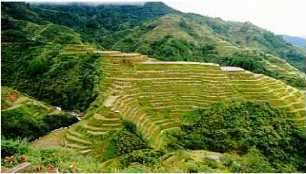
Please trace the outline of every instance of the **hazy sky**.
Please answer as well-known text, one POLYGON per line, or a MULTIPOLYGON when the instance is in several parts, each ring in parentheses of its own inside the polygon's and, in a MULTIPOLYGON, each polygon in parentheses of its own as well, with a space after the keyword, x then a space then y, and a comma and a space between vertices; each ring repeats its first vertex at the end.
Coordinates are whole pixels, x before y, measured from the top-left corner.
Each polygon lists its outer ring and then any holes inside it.
POLYGON ((269 30, 278 34, 284 34, 300 36, 306 37, 306 0, 181 0, 183 1, 175 0, 164 1, 170 6, 185 12, 193 12, 209 16, 220 17, 225 20, 244 21, 249 21, 261 27, 269 30))
MULTIPOLYGON (((184 12, 191 12, 214 17, 220 17, 225 20, 242 21, 250 21, 256 25, 269 30, 277 34, 286 34, 296 36, 302 36, 306 38, 306 0, 97 0, 100 2, 126 2, 157 1, 161 1, 174 8, 184 12)), ((47 0, 49 1, 64 2, 64 0, 47 0)), ((67 0, 70 1, 87 1, 83 0, 67 0)), ((41 1, 39 0, 33 0, 36 1, 41 1)))

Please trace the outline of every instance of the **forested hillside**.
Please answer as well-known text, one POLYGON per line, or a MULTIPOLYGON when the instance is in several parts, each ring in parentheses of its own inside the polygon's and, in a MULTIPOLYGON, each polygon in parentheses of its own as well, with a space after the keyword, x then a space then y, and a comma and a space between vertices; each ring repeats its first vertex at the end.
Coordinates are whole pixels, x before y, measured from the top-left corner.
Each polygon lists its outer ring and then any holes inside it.
POLYGON ((53 130, 64 126, 68 126, 73 123, 77 122, 77 118, 69 114, 52 107, 45 103, 40 102, 36 100, 17 91, 7 87, 2 87, 1 92, 1 125, 3 125, 1 128, 1 136, 5 138, 11 139, 18 138, 26 138, 32 140, 44 135, 53 130))
MULTIPOLYGON (((141 25, 144 22, 153 20, 165 15, 174 14, 185 18, 178 23, 181 28, 173 28, 174 26, 169 25, 168 34, 175 35, 175 32, 185 32, 184 36, 191 34, 192 40, 195 39, 194 30, 200 30, 195 27, 205 27, 205 31, 211 31, 211 33, 205 33, 206 39, 211 38, 219 38, 226 41, 231 45, 236 46, 253 48, 265 51, 267 53, 271 53, 287 60, 299 69, 303 69, 303 58, 306 54, 285 42, 282 37, 260 28, 248 22, 243 23, 235 22, 227 22, 217 18, 213 18, 192 14, 185 14, 174 10, 161 3, 147 3, 142 6, 129 5, 115 6, 106 5, 94 6, 77 4, 64 6, 60 5, 42 5, 34 6, 33 9, 42 19, 48 20, 54 23, 71 27, 82 33, 85 39, 97 43, 101 46, 110 49, 120 40, 128 41, 128 46, 124 45, 114 48, 136 50, 138 47, 142 53, 153 54, 149 52, 144 52, 144 50, 152 48, 152 46, 145 47, 145 46, 140 47, 140 43, 136 44, 139 38, 134 38, 135 34, 130 34, 131 30, 135 30, 137 26, 141 25), (55 18, 61 14, 70 17, 60 20, 55 18), (193 21, 195 25, 189 23, 193 21), (125 38, 121 39, 123 35, 125 38)), ((194 47, 186 37, 183 41, 186 48, 182 48, 178 45, 171 49, 175 50, 174 56, 180 56, 180 52, 184 51, 188 51, 188 47, 194 47)), ((155 21, 147 28, 142 28, 140 37, 144 37, 141 42, 146 39, 146 36, 141 36, 157 27, 155 21)), ((206 43, 213 46, 219 46, 219 44, 207 39, 201 46, 206 43)), ((177 23, 176 17, 166 22, 177 23)), ((168 57, 167 53, 162 53, 162 57, 168 57)), ((179 37, 176 42, 180 42, 183 38, 179 37)), ((195 50, 203 51, 203 47, 195 50)), ((159 33, 156 35, 163 35, 163 33, 159 33)), ((192 54, 193 57, 198 54, 192 54)))
MULTIPOLYGON (((217 18, 212 18, 191 14, 185 14, 174 10, 161 3, 155 2, 142 5, 100 5, 94 6, 83 4, 60 5, 40 4, 4 3, 2 7, 2 38, 2 42, 29 42, 38 44, 51 43, 65 44, 70 43, 83 43, 92 45, 99 48, 121 50, 127 52, 139 52, 163 60, 180 60, 189 61, 212 62, 224 65, 237 66, 242 67, 256 73, 262 73, 285 81, 293 86, 301 88, 306 87, 305 74, 298 70, 302 70, 305 54, 296 48, 286 43, 282 38, 248 23, 226 22, 217 18), (294 66, 292 66, 284 61, 285 59, 294 66)), ((45 96, 32 92, 36 90, 27 89, 26 91, 42 99, 57 103, 45 96)), ((77 96, 78 100, 86 100, 87 104, 92 100, 93 92, 89 92, 85 99, 81 96, 77 96)), ((18 85, 7 83, 9 80, 4 79, 5 85, 18 85)), ((5 62, 7 56, 3 56, 5 62)), ((46 93, 46 89, 41 92, 46 93)), ((21 90, 25 90, 24 86, 21 90)), ((67 108, 75 108, 71 106, 67 108)))
POLYGON ((306 40, 305 38, 293 36, 283 35, 284 40, 293 45, 297 47, 299 47, 305 49, 306 49, 306 40))

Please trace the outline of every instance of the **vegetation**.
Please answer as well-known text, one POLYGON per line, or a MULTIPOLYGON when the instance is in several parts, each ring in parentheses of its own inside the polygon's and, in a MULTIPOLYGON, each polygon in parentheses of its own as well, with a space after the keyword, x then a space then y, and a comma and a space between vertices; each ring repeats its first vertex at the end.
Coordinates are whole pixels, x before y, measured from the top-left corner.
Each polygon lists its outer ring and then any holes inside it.
POLYGON ((248 23, 226 22, 220 19, 179 12, 159 2, 123 5, 107 5, 69 4, 65 5, 17 3, 9 2, 1 4, 2 16, 2 50, 1 54, 2 84, 10 87, 2 87, 1 96, 1 136, 2 172, 26 160, 32 164, 32 172, 45 172, 51 169, 58 168, 60 172, 296 172, 305 171, 306 138, 304 125, 305 117, 305 97, 302 91, 293 87, 302 89, 306 87, 306 74, 301 71, 305 52, 285 42, 281 37, 248 23), (76 123, 78 119, 65 111, 86 112, 81 121, 76 123), (118 50, 126 52, 139 52, 130 54, 117 51, 113 52, 102 50, 118 50), (74 123, 71 127, 60 129, 44 136, 52 130, 69 126, 74 123), (149 58, 141 54, 146 54, 157 59, 149 58), (244 70, 226 66, 242 67, 244 70), (194 61, 192 63, 174 61, 194 61), (172 61, 165 63, 157 60, 172 61), (28 142, 38 138, 32 144, 28 142))
MULTIPOLYGON (((217 56, 214 58, 229 52, 240 52, 245 48, 257 49, 278 56, 287 60, 302 71, 305 52, 287 43, 279 36, 277 36, 250 23, 226 22, 221 20, 193 14, 185 14, 174 10, 161 3, 155 3, 147 3, 143 6, 131 5, 122 5, 112 6, 104 5, 92 6, 84 4, 54 5, 45 4, 33 5, 18 3, 4 3, 3 8, 5 19, 9 16, 19 20, 31 21, 40 25, 46 23, 61 25, 64 32, 69 27, 79 33, 82 41, 88 42, 107 49, 119 49, 127 52, 136 51, 159 58, 164 59, 179 60, 202 61, 203 57, 207 57, 202 53, 208 50, 211 55, 211 47, 217 48, 217 56), (167 38, 170 32, 171 38, 167 38), (58 20, 60 15, 61 20, 58 20)), ((44 33, 53 33, 46 30, 44 33)), ((20 30, 11 30, 18 32, 20 30)), ((66 41, 70 39, 62 39, 66 41)))
POLYGON ((31 163, 32 167, 30 172, 48 172, 51 168, 51 170, 57 168, 61 172, 93 172, 102 171, 99 164, 101 161, 90 156, 84 156, 74 151, 62 148, 46 148, 40 149, 31 147, 26 141, 14 140, 10 140, 2 139, 1 146, 1 150, 2 158, 1 162, 2 170, 5 171, 5 168, 9 168, 18 164, 26 161, 31 163), (3 157, 8 157, 11 156, 9 160, 3 157))
POLYGON ((2 135, 6 138, 12 139, 21 138, 26 138, 32 140, 48 133, 53 130, 64 126, 68 126, 77 121, 77 119, 73 116, 63 112, 57 111, 45 104, 37 101, 28 97, 22 95, 16 91, 6 87, 2 87, 1 93, 2 91, 1 100, 2 104, 1 117, 1 125, 2 123, 1 129, 2 135))
POLYGON ((122 155, 138 150, 149 148, 142 138, 137 135, 136 132, 131 132, 126 125, 123 129, 119 130, 110 136, 109 140, 104 141, 106 142, 109 141, 109 145, 106 148, 102 157, 100 153, 96 155, 97 157, 104 160, 108 160, 116 157, 122 155))
POLYGON ((99 57, 94 54, 63 54, 64 51, 62 45, 51 44, 34 46, 30 44, 11 44, 2 47, 2 72, 3 76, 2 81, 2 85, 10 86, 37 98, 44 101, 48 102, 53 105, 59 106, 65 109, 84 111, 95 98, 95 94, 94 89, 99 80, 101 74, 102 74, 99 62, 99 57))
POLYGON ((301 37, 297 37, 293 36, 284 35, 282 36, 284 40, 293 45, 297 47, 299 47, 305 49, 306 49, 306 39, 301 37))
MULTIPOLYGON (((305 160, 305 129, 301 127, 294 121, 290 118, 291 116, 284 112, 271 107, 269 104, 263 103, 241 102, 235 102, 233 103, 218 103, 206 110, 198 110, 185 114, 182 119, 183 123, 181 133, 177 134, 177 143, 184 148, 193 149, 203 149, 220 152, 236 152, 242 155, 247 154, 242 160, 242 164, 246 160, 252 160, 252 157, 264 162, 257 165, 265 165, 257 170, 268 172, 272 169, 277 172, 288 171, 305 170, 304 162, 305 160), (282 159, 291 159, 286 162, 282 159)), ((256 167, 252 168, 243 165, 245 171, 250 170, 256 173, 256 167)))

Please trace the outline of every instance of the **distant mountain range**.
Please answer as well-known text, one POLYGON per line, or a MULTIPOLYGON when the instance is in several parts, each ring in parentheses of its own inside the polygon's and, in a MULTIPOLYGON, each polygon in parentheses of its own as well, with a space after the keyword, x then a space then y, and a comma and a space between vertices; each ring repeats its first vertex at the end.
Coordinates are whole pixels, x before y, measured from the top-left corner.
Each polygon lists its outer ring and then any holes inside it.
POLYGON ((283 39, 289 43, 297 47, 298 47, 306 49, 306 38, 300 37, 295 36, 283 35, 283 39))

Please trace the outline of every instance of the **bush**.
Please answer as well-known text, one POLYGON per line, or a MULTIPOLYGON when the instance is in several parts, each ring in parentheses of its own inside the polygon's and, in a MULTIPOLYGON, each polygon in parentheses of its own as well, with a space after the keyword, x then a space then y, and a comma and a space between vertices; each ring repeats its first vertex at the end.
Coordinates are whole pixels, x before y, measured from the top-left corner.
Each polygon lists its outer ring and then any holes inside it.
POLYGON ((108 151, 109 151, 113 152, 109 155, 112 156, 116 156, 124 154, 129 153, 135 150, 143 149, 147 148, 147 146, 143 139, 136 134, 136 129, 135 125, 130 122, 126 121, 124 121, 124 129, 121 130, 112 135, 110 142, 112 142, 110 143, 108 151))
POLYGON ((32 140, 46 134, 50 131, 61 127, 68 126, 78 121, 75 117, 67 114, 60 114, 56 115, 52 114, 52 115, 45 114, 37 116, 33 116, 35 110, 31 112, 28 107, 21 107, 14 109, 10 110, 1 112, 1 124, 2 124, 1 128, 2 136, 5 136, 7 138, 27 138, 32 140))
POLYGON ((117 141, 118 148, 119 154, 123 154, 131 152, 134 150, 137 150, 147 148, 147 146, 143 140, 136 135, 135 134, 124 131, 123 131, 119 133, 117 141))
POLYGON ((101 162, 97 159, 90 156, 85 156, 78 153, 78 152, 62 148, 45 148, 41 149, 32 147, 28 145, 26 141, 7 139, 2 139, 1 144, 1 155, 2 159, 1 164, 2 167, 8 167, 10 168, 22 162, 21 157, 25 157, 27 161, 31 163, 31 164, 35 170, 27 172, 48 172, 48 166, 52 165, 56 168, 58 168, 60 172, 66 173, 85 172, 100 172, 104 171, 100 167, 101 162), (12 159, 14 163, 9 163, 4 161, 4 157, 9 156, 13 156, 11 155, 15 156, 12 159))
POLYGON ((2 136, 4 136, 7 138, 18 138, 16 137, 34 139, 38 137, 47 133, 47 127, 43 122, 41 119, 36 119, 38 118, 33 117, 32 113, 27 112, 24 108, 18 108, 13 110, 3 111, 1 113, 1 128, 2 136))
POLYGON ((304 170, 303 167, 305 159, 305 129, 300 127, 297 122, 292 119, 292 115, 271 107, 269 104, 265 103, 243 102, 223 103, 224 102, 216 104, 207 110, 200 110, 184 115, 183 124, 181 127, 182 131, 180 134, 174 135, 177 139, 179 145, 189 149, 204 149, 221 152, 229 152, 234 151, 240 154, 245 154, 254 146, 265 156, 272 166, 280 171, 284 171, 287 163, 295 167, 299 170, 304 170), (282 159, 290 159, 285 163, 282 159))
POLYGON ((44 58, 40 57, 35 57, 37 58, 32 59, 30 63, 29 64, 29 73, 31 73, 33 75, 37 74, 42 73, 45 71, 47 71, 48 67, 48 63, 44 58))
POLYGON ((65 127, 71 125, 79 120, 75 117, 67 114, 61 113, 63 114, 56 114, 58 115, 53 114, 47 115, 42 119, 45 125, 46 124, 48 128, 48 130, 53 130, 61 127, 65 127))
POLYGON ((141 150, 137 150, 130 153, 126 155, 122 158, 121 162, 124 167, 124 168, 129 166, 130 163, 139 163, 145 165, 152 166, 156 164, 160 161, 160 157, 162 156, 162 152, 155 151, 150 149, 145 149, 141 150))
POLYGON ((273 172, 272 168, 270 164, 267 160, 264 155, 262 155, 260 151, 254 148, 251 148, 247 154, 242 157, 241 164, 241 172, 246 172, 248 173, 253 172, 257 173, 262 172, 273 172))
POLYGON ((28 152, 28 147, 25 140, 13 140, 9 139, 1 138, 1 157, 3 161, 4 157, 16 155, 22 155, 28 152))

